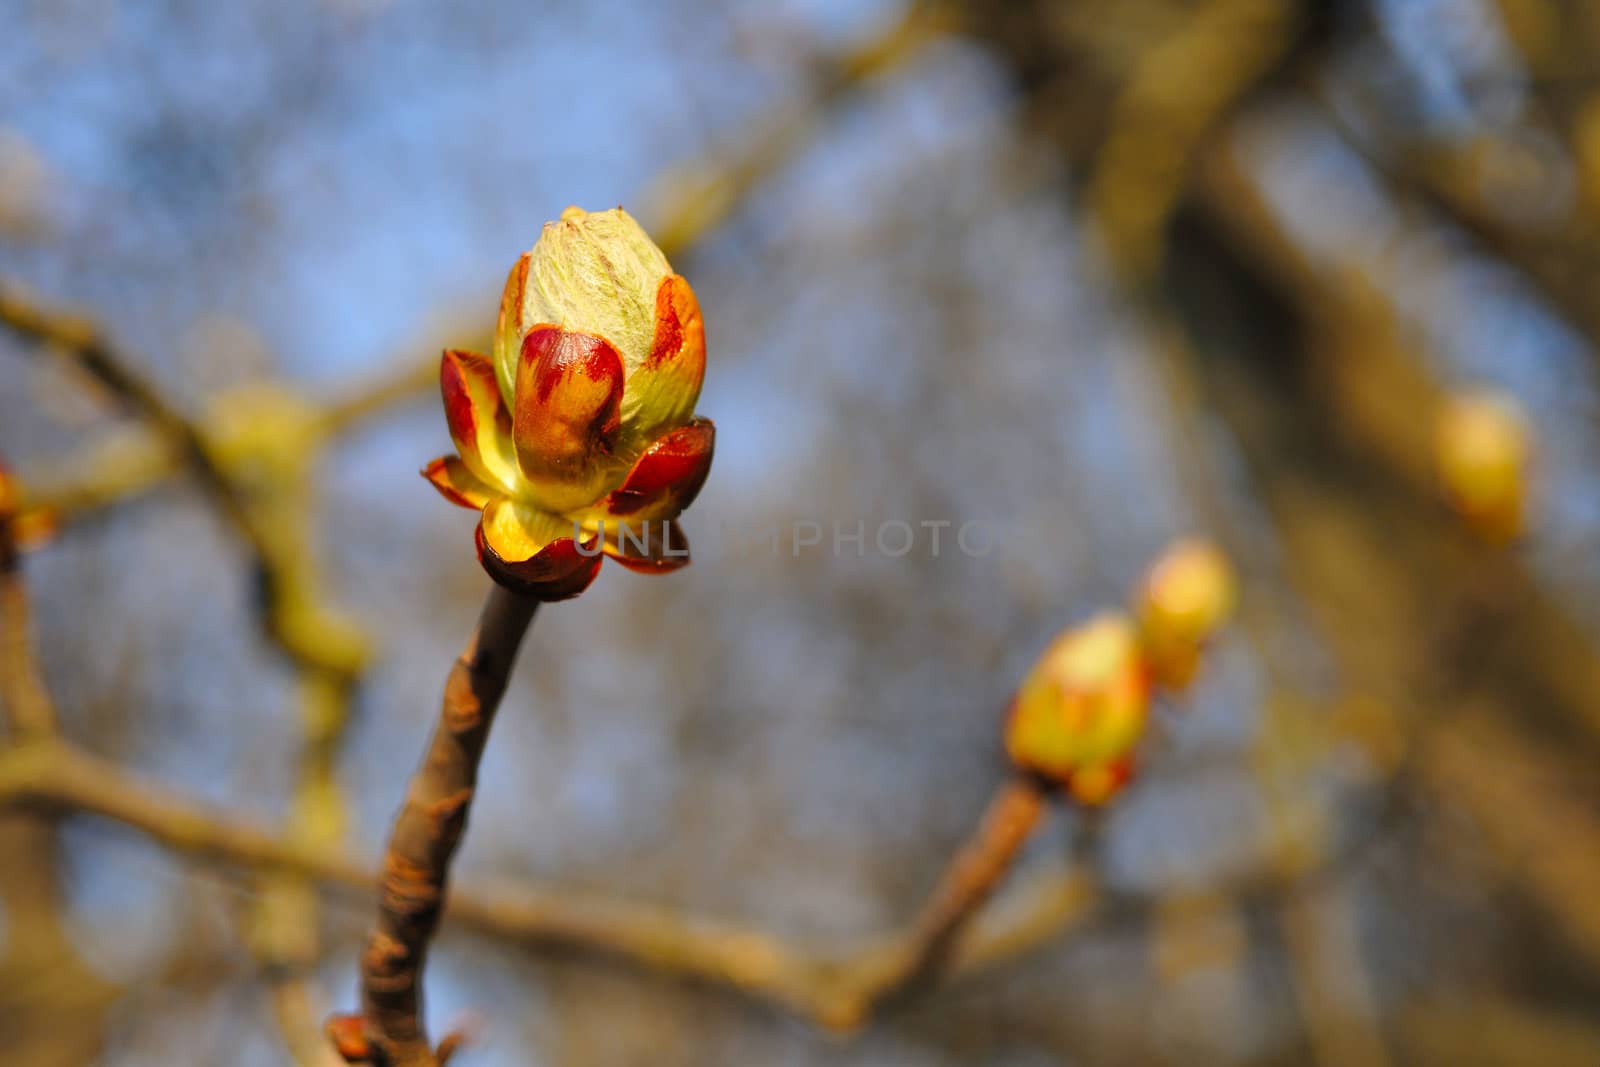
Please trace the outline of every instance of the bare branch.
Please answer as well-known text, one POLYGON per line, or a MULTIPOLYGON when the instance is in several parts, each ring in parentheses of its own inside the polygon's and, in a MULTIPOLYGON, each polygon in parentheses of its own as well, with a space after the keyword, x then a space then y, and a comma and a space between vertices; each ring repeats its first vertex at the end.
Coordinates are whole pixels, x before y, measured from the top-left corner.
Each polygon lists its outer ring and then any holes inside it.
MULTIPOLYGON (((55 714, 40 675, 33 649, 27 590, 20 574, 20 553, 14 539, 13 528, 15 517, 0 503, 0 708, 4 713, 5 726, 14 744, 51 736, 55 731, 55 714)), ((7 476, 0 470, 0 480, 7 476)))
POLYGON ((261 552, 260 537, 237 490, 217 463, 200 428, 165 398, 161 391, 138 372, 127 357, 89 319, 44 307, 30 300, 15 283, 0 278, 0 323, 24 339, 38 342, 45 352, 70 360, 98 380, 127 407, 177 444, 214 503, 252 547, 261 552))
POLYGON ((491 588, 477 626, 447 678, 438 722, 421 766, 412 777, 404 805, 395 822, 384 859, 379 914, 362 959, 363 1016, 373 1061, 392 1067, 434 1067, 441 1060, 428 1040, 422 1012, 422 980, 426 956, 441 914, 452 860, 463 834, 476 787, 479 762, 522 639, 539 602, 496 585, 491 588))
POLYGON ((837 1029, 852 1029, 861 1025, 879 1009, 902 1001, 932 983, 948 962, 960 934, 989 900, 1044 813, 1046 800, 1042 783, 1030 776, 1016 775, 1004 782, 996 791, 974 835, 951 860, 932 893, 910 925, 902 941, 885 955, 886 965, 880 969, 868 964, 864 983, 836 1007, 826 1021, 837 1029))

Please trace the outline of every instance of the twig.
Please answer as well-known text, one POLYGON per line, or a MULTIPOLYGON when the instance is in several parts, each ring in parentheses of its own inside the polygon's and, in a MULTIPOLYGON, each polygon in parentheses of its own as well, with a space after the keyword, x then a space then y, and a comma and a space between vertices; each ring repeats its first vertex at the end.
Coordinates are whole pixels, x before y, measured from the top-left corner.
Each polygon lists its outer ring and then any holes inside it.
MULTIPOLYGON (((535 950, 570 950, 625 961, 646 969, 727 989, 825 1027, 837 1028, 870 1018, 855 1007, 863 990, 883 990, 886 958, 904 959, 897 941, 858 954, 832 955, 805 950, 759 931, 644 904, 573 893, 557 888, 522 885, 452 889, 445 915, 456 927, 535 950)), ((338 850, 284 837, 264 825, 210 810, 110 763, 59 742, 32 745, 0 756, 0 807, 50 814, 82 813, 108 818, 138 831, 179 855, 249 870, 285 873, 358 896, 371 892, 379 877, 338 850)), ((966 979, 1021 957, 1093 921, 1138 919, 1154 906, 1155 898, 1125 891, 1107 893, 1077 866, 1051 866, 1027 876, 972 916, 970 935, 952 939, 942 978, 966 979)), ((1327 883, 1314 877, 1246 885, 1223 890, 1269 901, 1286 900, 1327 883)), ((932 922, 913 924, 913 931, 936 928, 932 922)))
POLYGON ((988 901, 1037 824, 1046 806, 1042 783, 1030 776, 1015 775, 998 787, 971 839, 957 852, 899 944, 886 954, 884 966, 865 965, 866 979, 858 988, 850 989, 830 1009, 826 1022, 835 1028, 848 1030, 860 1027, 880 1009, 902 1001, 931 984, 947 964, 959 936, 988 901))
POLYGON ((269 869, 302 875, 321 882, 365 888, 371 884, 370 873, 330 852, 286 842, 264 826, 220 815, 57 739, 17 747, 0 756, 0 808, 18 808, 46 814, 84 813, 101 816, 137 829, 172 850, 202 860, 226 862, 249 869, 269 869))
MULTIPOLYGON (((868 984, 857 978, 883 951, 839 958, 806 951, 758 931, 647 905, 524 885, 512 887, 465 887, 451 890, 445 916, 458 927, 538 950, 575 950, 631 962, 641 967, 726 988, 823 1025, 838 1025, 842 1003, 868 984)), ((138 831, 177 854, 247 870, 286 874, 362 897, 378 884, 378 876, 337 849, 285 836, 264 825, 210 809, 61 741, 32 744, 0 755, 0 808, 49 815, 80 813, 107 818, 138 831)), ((1051 869, 1030 876, 988 908, 951 950, 946 973, 954 978, 989 969, 1049 942, 1100 911, 1104 901, 1089 879, 1071 868, 1051 869)))
POLYGON ((1590 297, 1600 265, 1593 254, 1596 225, 1592 216, 1571 218, 1564 225, 1539 228, 1521 228, 1492 211, 1493 198, 1483 196, 1480 169, 1474 161, 1482 159, 1487 140, 1474 138, 1472 155, 1440 149, 1422 152, 1398 146, 1348 118, 1322 86, 1308 81, 1304 87, 1310 100, 1318 106, 1320 118, 1377 178, 1381 179, 1395 200, 1448 223, 1503 267, 1509 267, 1552 307, 1562 320, 1583 336, 1592 352, 1600 351, 1600 315, 1590 297))
POLYGON ((48 516, 52 527, 68 524, 114 506, 146 496, 184 473, 184 458, 169 438, 140 427, 135 434, 114 433, 61 460, 49 461, 39 468, 30 468, 24 481, 23 510, 48 516))
MULTIPOLYGON (((329 402, 321 411, 319 431, 326 438, 348 431, 364 421, 403 405, 421 400, 432 390, 436 390, 438 381, 438 349, 434 348, 420 356, 412 353, 399 360, 397 368, 329 402)), ((397 362, 389 359, 386 364, 397 362)))
POLYGON ((52 735, 56 729, 54 712, 40 676, 32 645, 27 592, 20 573, 20 554, 13 535, 13 515, 0 510, 0 704, 3 708, 5 725, 14 745, 52 735))
MULTIPOLYGON (((321 952, 321 913, 315 884, 302 877, 278 874, 267 881, 249 916, 252 948, 269 989, 274 1017, 290 1051, 299 1067, 323 1067, 340 1062, 325 1038, 321 1024, 329 1009, 314 974, 321 952)), ((283 832, 287 839, 334 850, 341 845, 345 829, 345 801, 336 774, 336 758, 349 722, 355 677, 298 665, 300 678, 301 738, 292 808, 283 832)))
POLYGON ((361 961, 363 1014, 372 1061, 391 1067, 430 1067, 442 1061, 428 1041, 422 1011, 422 980, 426 954, 441 915, 451 862, 463 834, 477 782, 478 764, 518 649, 537 608, 536 601, 496 585, 491 588, 477 626, 446 680, 440 715, 421 766, 412 777, 406 800, 395 822, 384 859, 379 914, 361 961))
POLYGON ((70 359, 98 380, 124 404, 177 444, 212 500, 254 549, 260 551, 259 535, 236 488, 215 460, 200 428, 166 400, 160 390, 133 369, 125 355, 89 320, 63 312, 46 309, 27 298, 16 285, 0 278, 0 323, 21 337, 41 343, 51 352, 70 359))
MULTIPOLYGON (((37 1012, 42 1017, 64 1013, 79 1022, 68 1032, 51 1025, 19 1043, 8 1043, 8 1053, 25 1058, 65 1062, 93 1058, 101 1051, 103 1013, 118 991, 84 963, 62 914, 61 848, 56 826, 51 822, 13 817, 0 819, 0 851, 8 860, 0 872, 0 894, 9 919, 7 940, 0 948, 0 989, 20 992, 3 1007, 8 1016, 37 1012)), ((8 484, 0 484, 0 710, 9 747, 50 743, 56 732, 55 710, 43 683, 34 651, 30 612, 15 535, 19 516, 13 509, 17 502, 8 484)), ((8 481, 0 469, 0 483, 8 481)))
POLYGON ((1111 105, 1106 141, 1097 154, 1088 179, 1087 209, 1120 276, 1125 280, 1147 278, 1159 267, 1170 219, 1180 203, 1195 159, 1212 131, 1254 89, 1296 55, 1304 19, 1300 6, 1283 0, 1216 0, 1195 6, 1182 28, 1147 50, 1111 105), (1171 87, 1180 81, 1190 91, 1174 94, 1171 87), (1152 167, 1153 158, 1165 161, 1152 167))
POLYGON ((1600 827, 1594 800, 1592 762, 1567 758, 1560 745, 1529 738, 1515 723, 1509 725, 1481 708, 1460 714, 1449 731, 1438 731, 1423 756, 1421 772, 1429 789, 1475 829, 1481 860, 1490 864, 1548 919, 1561 944, 1592 967, 1600 964, 1600 912, 1595 909, 1593 888, 1600 873, 1600 853, 1574 843, 1593 841, 1600 827))
POLYGON ((1353 935, 1354 918, 1348 892, 1337 888, 1331 892, 1308 893, 1287 901, 1276 916, 1293 997, 1303 1022, 1313 1065, 1336 1064, 1345 1067, 1387 1067, 1395 1062, 1380 1027, 1368 967, 1359 948, 1359 939, 1353 935))

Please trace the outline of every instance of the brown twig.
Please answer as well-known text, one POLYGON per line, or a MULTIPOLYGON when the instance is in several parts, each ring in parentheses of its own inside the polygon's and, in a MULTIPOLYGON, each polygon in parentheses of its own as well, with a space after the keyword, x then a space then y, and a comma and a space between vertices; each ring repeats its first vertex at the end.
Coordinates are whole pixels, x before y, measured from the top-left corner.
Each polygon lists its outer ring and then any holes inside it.
MULTIPOLYGON (((0 819, 0 853, 8 858, 0 873, 0 893, 8 918, 8 937, 0 948, 0 989, 8 993, 3 1009, 9 1017, 37 1013, 42 1019, 66 1013, 80 1024, 64 1033, 59 1026, 43 1026, 8 1046, 8 1054, 32 1060, 62 1062, 92 1059, 101 1052, 103 1013, 119 991, 85 965, 62 913, 61 847, 56 825, 48 820, 30 820, 14 817, 0 819)), ((8 748, 49 743, 57 732, 55 710, 43 683, 34 650, 30 611, 16 536, 20 520, 14 484, 0 468, 0 715, 8 748)))
POLYGON ((1046 804, 1043 784, 1033 777, 1017 773, 998 786, 976 831, 949 862, 936 886, 898 944, 858 969, 865 972, 857 982, 848 983, 823 1020, 835 1029, 856 1030, 881 1009, 899 1003, 930 985, 949 963, 958 938, 992 896, 1039 821, 1046 804))
POLYGON ((1043 784, 1032 776, 1015 775, 1001 785, 989 803, 975 835, 953 858, 933 893, 910 927, 910 949, 892 987, 902 989, 939 968, 947 957, 954 940, 993 893, 1042 817, 1046 801, 1043 784))
POLYGON ((390 1067, 433 1067, 442 1060, 428 1041, 422 1011, 422 980, 426 954, 441 915, 451 862, 463 834, 477 782, 478 764, 518 649, 537 608, 536 601, 496 585, 491 588, 477 626, 447 677, 439 718, 422 763, 411 779, 404 805, 396 819, 384 858, 378 921, 370 935, 361 963, 363 1012, 368 1055, 340 1048, 352 1062, 375 1062, 390 1067))
POLYGON ((0 706, 13 745, 53 735, 55 728, 54 711, 39 674, 32 646, 27 593, 20 571, 20 553, 13 534, 14 515, 0 510, 0 706))

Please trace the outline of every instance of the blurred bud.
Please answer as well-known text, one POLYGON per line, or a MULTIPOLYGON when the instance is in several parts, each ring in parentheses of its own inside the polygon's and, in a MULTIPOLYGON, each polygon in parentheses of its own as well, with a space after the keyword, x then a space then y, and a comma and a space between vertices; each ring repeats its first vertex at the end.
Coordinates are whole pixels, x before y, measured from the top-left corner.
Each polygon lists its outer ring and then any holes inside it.
POLYGON ((1497 545, 1516 539, 1524 530, 1532 435, 1520 404, 1507 394, 1483 389, 1450 396, 1439 414, 1435 429, 1435 460, 1440 484, 1448 502, 1482 538, 1497 545))
POLYGON ((1188 685, 1197 670, 1205 642, 1231 616, 1237 597, 1237 580, 1226 557, 1210 542, 1198 539, 1183 539, 1170 546, 1148 571, 1139 590, 1136 607, 1145 654, 1157 683, 1169 689, 1181 689, 1188 685))
POLYGON ((1078 803, 1088 806, 1098 806, 1105 803, 1118 793, 1132 778, 1134 771, 1134 761, 1130 755, 1117 760, 1086 766, 1074 772, 1068 782, 1068 792, 1078 803))
POLYGON ((709 472, 714 442, 713 423, 693 415, 705 368, 704 332, 699 307, 687 280, 672 272, 664 254, 622 208, 592 214, 570 207, 514 265, 504 290, 491 360, 471 352, 447 351, 441 364, 441 387, 456 454, 432 461, 422 472, 449 501, 483 512, 476 536, 480 558, 497 581, 530 595, 556 600, 578 595, 593 579, 605 555, 634 570, 660 574, 688 563, 687 545, 674 520, 697 494, 709 472))
POLYGON ((49 509, 26 506, 23 489, 19 479, 4 463, 0 461, 0 556, 9 556, 17 550, 34 547, 49 539, 56 530, 56 515, 49 509))
POLYGON ((4 463, 0 463, 0 521, 9 521, 20 510, 21 496, 20 490, 15 477, 4 463))
POLYGON ((1076 798, 1087 803, 1102 803, 1127 781, 1131 767, 1129 756, 1143 733, 1148 716, 1150 692, 1133 623, 1121 613, 1106 613, 1057 637, 1020 686, 1004 732, 1007 753, 1019 767, 1063 783, 1076 798))

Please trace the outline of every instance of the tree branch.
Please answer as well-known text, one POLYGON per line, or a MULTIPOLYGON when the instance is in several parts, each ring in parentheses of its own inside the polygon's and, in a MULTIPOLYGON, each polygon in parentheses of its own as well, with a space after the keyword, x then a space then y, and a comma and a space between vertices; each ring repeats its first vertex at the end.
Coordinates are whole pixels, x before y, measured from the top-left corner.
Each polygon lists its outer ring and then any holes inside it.
POLYGON ((477 782, 479 761, 522 639, 537 609, 537 601, 495 584, 488 595, 477 626, 447 678, 439 718, 421 766, 413 775, 404 804, 394 824, 383 864, 379 916, 361 960, 363 1016, 370 1055, 340 1049, 353 1062, 375 1062, 390 1067, 433 1067, 443 1061, 428 1041, 423 1017, 422 980, 427 950, 436 931, 448 882, 450 865, 463 834, 477 782))
POLYGON ((18 285, 0 278, 0 323, 22 338, 40 343, 59 357, 69 359, 102 383, 114 396, 179 447, 214 503, 253 547, 260 551, 260 539, 239 493, 214 458, 200 427, 169 403, 158 388, 136 371, 127 358, 89 319, 41 307, 25 296, 18 285))
MULTIPOLYGON (((53 822, 0 817, 0 853, 7 861, 0 869, 0 897, 8 920, 8 936, 0 947, 0 1010, 14 1021, 17 1014, 59 1019, 63 1013, 78 1021, 75 1027, 42 1026, 7 1044, 8 1056, 62 1062, 96 1058, 103 1047, 105 1012, 119 990, 88 967, 75 945, 64 913, 60 840, 53 822)), ((17 494, 7 472, 0 466, 0 710, 8 751, 19 746, 51 743, 57 731, 55 710, 42 680, 34 650, 30 611, 17 540, 17 494)))
POLYGON ((950 861, 936 886, 898 944, 882 957, 886 962, 878 966, 866 965, 864 979, 840 998, 825 1021, 837 1029, 856 1029, 880 1009, 905 1000, 935 981, 949 961, 959 936, 993 895, 1043 814, 1046 800, 1041 782, 1030 776, 1014 775, 997 788, 975 833, 950 861))
MULTIPOLYGON (((41 679, 33 650, 27 591, 20 572, 20 552, 14 537, 14 515, 0 501, 0 708, 4 713, 5 726, 13 744, 51 736, 55 731, 55 714, 41 679)), ((6 488, 0 484, 0 495, 6 495, 6 488)), ((8 476, 0 468, 0 481, 8 476)))

